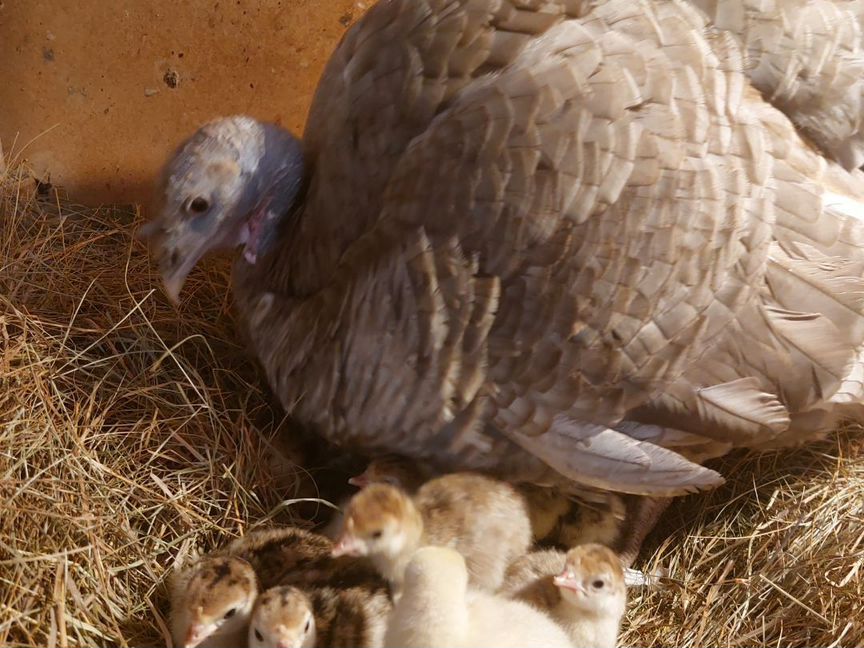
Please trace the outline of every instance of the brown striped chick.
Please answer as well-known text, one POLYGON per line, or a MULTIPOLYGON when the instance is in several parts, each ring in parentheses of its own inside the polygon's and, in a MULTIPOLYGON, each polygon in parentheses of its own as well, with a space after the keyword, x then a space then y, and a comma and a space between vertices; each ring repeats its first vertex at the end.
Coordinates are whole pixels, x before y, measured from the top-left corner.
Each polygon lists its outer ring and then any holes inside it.
POLYGON ((257 581, 254 571, 249 563, 237 557, 207 557, 177 574, 172 580, 170 624, 174 646, 186 648, 229 648, 241 645, 246 637, 249 618, 258 592, 257 581))
POLYGON ((494 591, 501 583, 507 566, 517 557, 527 551, 531 541, 531 527, 524 498, 509 484, 472 473, 454 473, 431 480, 423 485, 412 498, 402 490, 386 484, 372 484, 353 497, 346 511, 344 529, 333 555, 368 556, 379 571, 390 583, 395 595, 400 591, 405 567, 415 551, 425 545, 449 546, 464 556, 473 586, 494 591))
POLYGON ((180 570, 172 578, 172 634, 176 645, 191 648, 195 646, 220 646, 221 636, 230 635, 229 643, 236 645, 234 637, 246 638, 248 619, 257 591, 283 584, 295 584, 306 587, 315 586, 351 587, 360 586, 386 591, 387 586, 373 567, 356 558, 331 556, 334 543, 320 535, 292 527, 253 531, 180 570))
POLYGON ((527 555, 514 562, 508 569, 500 593, 505 596, 526 602, 550 614, 567 632, 576 647, 615 648, 622 618, 626 608, 626 586, 624 569, 618 556, 607 547, 594 543, 575 547, 565 554, 554 550, 535 552, 527 555))
POLYGON ((538 542, 552 538, 560 531, 562 521, 575 505, 571 500, 561 493, 557 489, 526 484, 521 484, 516 487, 525 497, 529 513, 533 537, 538 542))
POLYGON ((514 648, 570 648, 571 644, 564 630, 547 615, 528 604, 481 591, 469 589, 465 560, 459 553, 449 548, 432 546, 419 549, 412 557, 405 570, 404 592, 395 604, 389 619, 384 645, 393 648, 423 648, 439 646, 514 648))
POLYGON ((435 476, 433 469, 422 461, 411 459, 397 454, 387 454, 375 458, 370 461, 363 473, 349 479, 349 483, 360 488, 376 483, 383 483, 398 487, 410 494, 416 493, 422 484, 435 476))
POLYGON ((387 617, 392 606, 386 592, 371 592, 357 588, 341 590, 332 588, 315 588, 305 591, 292 586, 281 586, 268 590, 260 595, 253 611, 249 629, 248 642, 249 648, 312 648, 317 645, 335 648, 379 648, 383 643, 387 617))
POLYGON ((571 508, 560 520, 558 527, 551 537, 558 543, 568 548, 590 543, 596 543, 617 549, 623 534, 623 527, 627 514, 625 502, 621 496, 607 492, 603 502, 573 502, 571 508))
POLYGON ((332 557, 333 542, 324 536, 295 527, 285 527, 253 531, 234 541, 210 555, 235 556, 250 563, 258 579, 261 591, 277 585, 295 585, 306 588, 316 586, 386 588, 386 584, 367 562, 350 556, 332 557))

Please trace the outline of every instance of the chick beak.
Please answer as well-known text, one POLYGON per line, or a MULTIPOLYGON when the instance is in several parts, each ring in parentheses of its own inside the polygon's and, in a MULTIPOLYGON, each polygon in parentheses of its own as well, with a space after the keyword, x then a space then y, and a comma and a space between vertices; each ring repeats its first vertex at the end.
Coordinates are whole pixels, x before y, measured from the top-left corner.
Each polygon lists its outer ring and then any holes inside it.
POLYGON ((354 536, 345 534, 339 540, 332 550, 331 554, 333 557, 348 556, 362 556, 362 546, 358 539, 354 536))
POLYGON ((362 489, 369 485, 369 480, 365 472, 361 474, 350 478, 349 478, 348 482, 349 484, 362 489))
POLYGON ((553 581, 555 586, 567 589, 580 594, 585 595, 586 591, 581 582, 573 572, 567 571, 555 577, 553 581))
POLYGON ((195 648, 215 631, 215 626, 196 623, 191 626, 188 631, 184 640, 183 648, 195 648))

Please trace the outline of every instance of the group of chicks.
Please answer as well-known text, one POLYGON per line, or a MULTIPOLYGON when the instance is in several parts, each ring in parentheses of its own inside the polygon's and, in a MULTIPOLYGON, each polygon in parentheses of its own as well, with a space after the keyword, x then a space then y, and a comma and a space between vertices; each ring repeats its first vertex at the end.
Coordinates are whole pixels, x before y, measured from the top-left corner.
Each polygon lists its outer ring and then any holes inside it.
POLYGON ((517 487, 479 474, 457 473, 430 478, 421 466, 400 458, 386 457, 372 462, 363 474, 349 481, 360 488, 324 535, 290 527, 253 532, 179 569, 172 577, 171 626, 174 644, 188 648, 311 648, 315 646, 362 647, 493 646, 534 647, 614 647, 626 606, 627 579, 619 557, 607 546, 619 527, 624 505, 609 507, 588 522, 567 521, 573 507, 568 499, 543 489, 517 487), (561 538, 592 539, 564 552, 555 549, 531 550, 535 542, 561 538))

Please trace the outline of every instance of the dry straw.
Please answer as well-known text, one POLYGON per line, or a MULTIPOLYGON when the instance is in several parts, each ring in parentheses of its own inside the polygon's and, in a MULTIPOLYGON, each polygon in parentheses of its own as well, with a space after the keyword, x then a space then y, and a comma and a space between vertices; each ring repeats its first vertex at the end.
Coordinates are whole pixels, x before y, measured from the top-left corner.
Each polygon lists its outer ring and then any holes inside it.
MULTIPOLYGON (((302 472, 273 461, 269 440, 276 436, 280 413, 271 406, 232 324, 225 262, 194 272, 183 307, 175 309, 165 301, 144 248, 134 240, 135 210, 120 208, 87 209, 63 202, 52 188, 36 185, 23 167, 10 164, 0 178, 0 646, 165 645, 165 575, 177 559, 210 547, 267 519, 289 523, 292 507, 278 506, 286 498, 312 495, 302 472)), ((863 645, 861 566, 864 558, 864 464, 856 434, 846 431, 830 441, 801 450, 760 456, 735 455, 721 465, 735 480, 712 495, 687 498, 676 503, 646 547, 647 566, 664 566, 682 585, 635 595, 623 645, 773 645, 794 646, 863 645)))

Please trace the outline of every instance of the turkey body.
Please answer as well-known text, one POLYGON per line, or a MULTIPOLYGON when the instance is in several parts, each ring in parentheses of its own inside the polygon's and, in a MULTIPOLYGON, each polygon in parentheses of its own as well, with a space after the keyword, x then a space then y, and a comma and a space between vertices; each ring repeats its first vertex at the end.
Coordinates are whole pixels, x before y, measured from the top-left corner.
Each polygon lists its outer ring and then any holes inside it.
MULTIPOLYGON (((864 175, 844 169, 802 138, 790 118, 751 85, 743 34, 713 29, 696 7, 684 1, 471 0, 384 0, 347 33, 324 71, 303 137, 304 179, 291 211, 267 227, 259 254, 238 259, 234 277, 235 301, 271 385, 290 414, 340 445, 419 458, 449 470, 478 470, 580 493, 598 489, 663 498, 717 485, 723 477, 699 464, 736 446, 761 447, 798 443, 828 432, 843 416, 859 416, 864 368, 860 357, 864 335, 864 175)), ((177 166, 165 192, 178 191, 177 166)), ((264 163, 249 166, 260 177, 264 163)))
POLYGON ((862 117, 864 92, 864 3, 844 0, 779 0, 767 3, 756 0, 691 0, 692 4, 703 10, 715 27, 734 34, 743 47, 746 57, 745 70, 752 84, 774 105, 787 114, 806 136, 828 154, 848 168, 856 168, 864 164, 864 121, 862 117))

